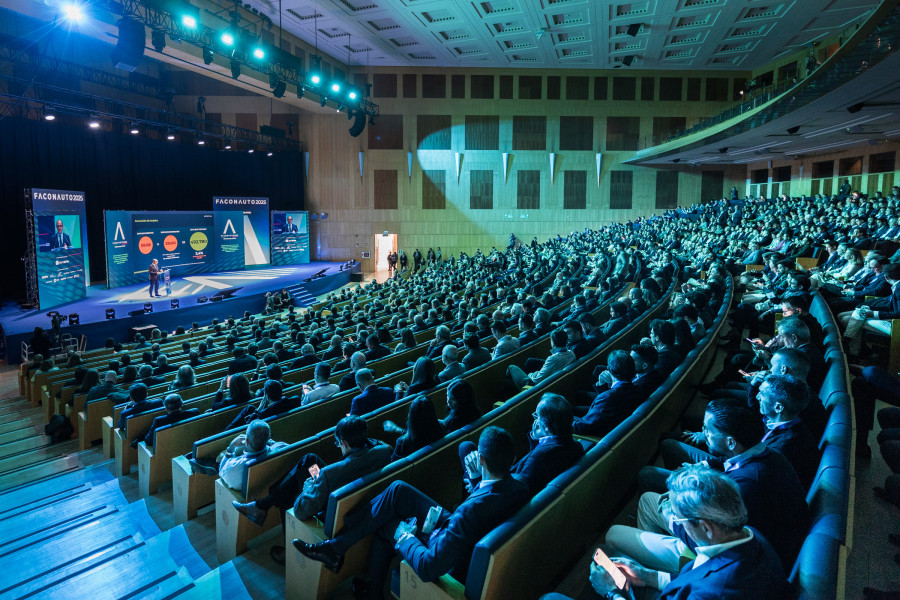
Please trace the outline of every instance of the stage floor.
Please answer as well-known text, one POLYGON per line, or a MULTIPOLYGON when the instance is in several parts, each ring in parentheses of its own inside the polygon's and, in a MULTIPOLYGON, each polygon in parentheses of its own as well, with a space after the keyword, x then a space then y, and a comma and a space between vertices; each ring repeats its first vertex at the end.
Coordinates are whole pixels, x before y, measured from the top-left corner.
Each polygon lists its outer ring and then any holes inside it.
MULTIPOLYGON (((111 289, 96 285, 89 287, 85 298, 48 309, 24 310, 11 302, 4 302, 0 313, 0 325, 6 337, 8 356, 20 351, 10 343, 29 336, 37 325, 49 330, 50 321, 46 313, 54 309, 62 315, 79 314, 80 326, 63 326, 63 332, 75 333, 92 325, 116 325, 117 329, 150 323, 168 328, 169 324, 176 322, 183 325, 196 321, 206 324, 205 313, 241 315, 246 309, 256 313, 263 309, 263 297, 266 292, 285 288, 312 296, 326 293, 349 282, 351 272, 359 273, 360 266, 357 262, 352 269, 340 269, 344 263, 314 262, 309 264, 248 270, 208 273, 177 278, 171 281, 171 294, 166 296, 164 286, 160 285, 161 298, 150 298, 147 283, 111 289), (221 291, 240 287, 231 298, 220 302, 197 304, 197 298, 202 296, 210 297, 221 291), (145 302, 152 303, 153 312, 130 317, 129 312, 143 309, 145 302), (116 320, 107 320, 105 314, 107 308, 115 308, 116 320), (308 282, 303 281, 325 268, 324 277, 308 282), (171 309, 172 298, 178 298, 180 305, 178 309, 171 309)), ((90 347, 96 347, 96 340, 91 340, 90 347)))

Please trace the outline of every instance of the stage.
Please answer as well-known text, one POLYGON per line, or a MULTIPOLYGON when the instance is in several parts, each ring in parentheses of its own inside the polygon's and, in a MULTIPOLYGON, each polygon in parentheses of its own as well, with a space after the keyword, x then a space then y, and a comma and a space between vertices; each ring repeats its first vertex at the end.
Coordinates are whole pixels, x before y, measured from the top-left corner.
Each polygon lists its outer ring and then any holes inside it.
POLYGON ((213 317, 241 316, 246 311, 257 313, 263 310, 265 292, 288 288, 298 307, 309 305, 314 296, 321 295, 349 283, 353 274, 358 276, 361 272, 360 263, 340 269, 345 263, 315 262, 302 265, 208 273, 172 279, 170 283, 171 294, 167 295, 162 281, 160 287, 161 298, 150 298, 147 283, 110 289, 97 285, 88 287, 86 298, 47 309, 24 310, 9 302, 4 303, 0 312, 0 326, 5 339, 7 359, 10 364, 19 363, 22 341, 28 341, 35 327, 50 329, 49 311, 54 310, 65 316, 78 313, 79 325, 63 324, 61 331, 76 337, 87 336, 87 348, 101 347, 108 336, 124 343, 130 328, 151 325, 170 331, 181 325, 188 329, 193 321, 207 326, 213 317), (218 294, 231 296, 216 302, 207 300, 218 294), (106 312, 111 307, 115 312, 115 319, 106 319, 106 312), (171 308, 171 301, 177 297, 180 308, 171 308), (144 313, 145 302, 152 306, 152 312, 144 313), (205 296, 207 301, 198 304, 198 299, 205 296), (323 270, 322 275, 307 281, 323 270))

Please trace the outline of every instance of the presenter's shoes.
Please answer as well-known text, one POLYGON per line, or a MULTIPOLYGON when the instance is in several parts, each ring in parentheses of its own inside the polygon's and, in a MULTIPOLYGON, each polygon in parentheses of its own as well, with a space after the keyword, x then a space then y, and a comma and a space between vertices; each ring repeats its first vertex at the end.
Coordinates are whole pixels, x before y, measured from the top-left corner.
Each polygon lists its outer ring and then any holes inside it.
POLYGON ((248 503, 240 503, 234 500, 232 503, 235 509, 242 515, 258 526, 262 526, 265 520, 267 511, 264 510, 257 507, 255 501, 248 503))
POLYGON ((328 542, 322 542, 315 544, 309 544, 298 539, 294 539, 291 544, 302 554, 308 558, 323 563, 326 568, 335 573, 339 572, 343 564, 344 556, 336 552, 328 542))
POLYGON ((160 297, 163 295, 156 293, 158 294, 155 294, 156 297, 160 297))
POLYGON ((280 545, 274 545, 270 550, 270 556, 274 562, 280 565, 285 566, 285 558, 286 554, 285 547, 280 545))

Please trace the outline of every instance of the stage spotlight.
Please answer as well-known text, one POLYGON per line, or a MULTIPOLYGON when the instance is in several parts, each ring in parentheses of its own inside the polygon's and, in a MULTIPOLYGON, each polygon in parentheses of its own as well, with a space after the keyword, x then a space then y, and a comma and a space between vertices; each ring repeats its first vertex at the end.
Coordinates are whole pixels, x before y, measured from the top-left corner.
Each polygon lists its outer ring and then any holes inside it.
POLYGON ((68 319, 69 325, 79 325, 80 323, 80 317, 78 313, 72 313, 68 315, 68 319))
POLYGON ((320 99, 320 106, 323 107, 325 106, 328 100, 328 98, 324 96, 323 95, 320 99))
POLYGON ((272 151, 268 151, 270 152, 267 152, 267 157, 272 157, 274 153, 272 151))
POLYGON ((303 98, 305 93, 305 89, 302 86, 298 85, 297 92, 297 96, 298 100, 303 98))
POLYGON ((235 37, 230 31, 226 31, 221 34, 220 39, 221 43, 229 47, 233 46, 235 42, 235 37))
POLYGON ((265 58, 265 54, 264 50, 260 47, 257 47, 253 49, 252 53, 255 59, 261 60, 265 58))
POLYGON ((338 101, 337 112, 341 112, 345 106, 342 101, 338 101))
POLYGON ((166 139, 170 141, 176 140, 175 139, 175 135, 173 131, 172 130, 168 130, 166 135, 166 139))
POLYGON ((251 147, 251 148, 248 149, 248 153, 252 154, 253 153, 255 152, 255 149, 251 147))
POLYGON ((331 91, 335 92, 339 92, 341 88, 340 84, 335 82, 330 86, 331 91))
POLYGON ((206 144, 205 138, 201 137, 200 137, 197 142, 198 145, 202 146, 206 144))
POLYGON ((312 67, 310 71, 309 78, 310 82, 314 85, 319 85, 321 82, 321 59, 318 55, 314 55, 311 57, 312 61, 312 67))
POLYGON ((202 48, 202 54, 203 60, 206 65, 208 65, 212 63, 214 59, 214 54, 212 50, 206 48, 202 48))
POLYGON ((65 19, 73 23, 82 23, 85 19, 85 15, 81 5, 74 3, 67 3, 62 6, 62 12, 65 19))
POLYGON ((347 94, 347 98, 352 101, 354 101, 358 99, 359 95, 357 91, 350 89, 347 94))
POLYGON ((154 312, 153 311, 153 307, 151 303, 148 302, 143 304, 143 311, 145 314, 154 312))
POLYGON ((719 148, 718 151, 719 153, 723 154, 727 153, 728 149, 728 147, 721 147, 723 148, 719 148))
POLYGON ((227 138, 225 138, 224 141, 224 149, 227 150, 231 150, 232 148, 231 141, 227 138))
POLYGON ((234 79, 239 79, 241 72, 241 68, 240 63, 236 62, 237 61, 232 60, 230 64, 231 72, 234 79))
POLYGON ((640 30, 642 26, 639 22, 634 24, 630 24, 626 31, 627 36, 636 37, 640 30))
POLYGON ((89 119, 88 124, 89 128, 94 129, 96 129, 100 127, 100 123, 99 118, 97 115, 91 115, 89 119))
POLYGON ((193 15, 186 14, 181 16, 181 23, 185 28, 190 29, 196 29, 198 26, 198 22, 197 18, 193 15))
POLYGON ((310 76, 310 80, 312 84, 317 85, 321 82, 321 78, 318 74, 314 74, 310 76))
POLYGON ((50 108, 45 106, 44 108, 43 115, 44 120, 48 121, 52 121, 56 120, 56 115, 54 110, 50 108))
POLYGON ((158 53, 162 53, 166 45, 166 36, 164 32, 156 30, 151 31, 151 44, 158 53))
POLYGON ((115 319, 115 309, 113 308, 107 308, 105 311, 105 316, 106 320, 110 320, 115 319))
POLYGON ((273 88, 273 96, 277 98, 282 98, 286 90, 286 83, 283 81, 277 81, 273 88))
POLYGON ((130 133, 133 135, 139 134, 139 130, 138 125, 136 122, 132 122, 130 128, 130 133))
POLYGON ((180 303, 178 298, 172 298, 170 302, 170 308, 175 309, 179 308, 180 303))
POLYGON ((791 127, 786 130, 789 135, 791 135, 795 134, 799 131, 800 127, 801 126, 794 126, 792 127, 791 127))
POLYGON ((847 107, 846 110, 850 113, 855 113, 860 111, 865 105, 864 101, 856 104, 847 107))

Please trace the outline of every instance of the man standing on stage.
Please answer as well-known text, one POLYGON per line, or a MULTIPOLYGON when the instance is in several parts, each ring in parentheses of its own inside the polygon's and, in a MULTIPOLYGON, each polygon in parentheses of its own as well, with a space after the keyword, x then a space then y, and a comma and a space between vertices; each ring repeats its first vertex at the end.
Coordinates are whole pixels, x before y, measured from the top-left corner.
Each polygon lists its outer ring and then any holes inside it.
POLYGON ((287 222, 284 229, 284 232, 290 234, 294 234, 298 233, 298 229, 297 225, 293 223, 292 215, 287 216, 287 222))
POLYGON ((159 273, 160 271, 157 259, 153 259, 151 264, 149 266, 149 279, 150 283, 149 292, 151 297, 155 296, 158 297, 162 295, 158 293, 159 283, 159 273))
POLYGON ((67 249, 71 248, 71 243, 69 235, 64 232, 64 228, 63 221, 60 219, 56 221, 56 231, 58 232, 51 237, 50 242, 51 251, 67 249))

